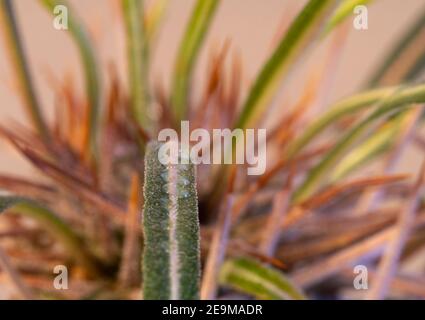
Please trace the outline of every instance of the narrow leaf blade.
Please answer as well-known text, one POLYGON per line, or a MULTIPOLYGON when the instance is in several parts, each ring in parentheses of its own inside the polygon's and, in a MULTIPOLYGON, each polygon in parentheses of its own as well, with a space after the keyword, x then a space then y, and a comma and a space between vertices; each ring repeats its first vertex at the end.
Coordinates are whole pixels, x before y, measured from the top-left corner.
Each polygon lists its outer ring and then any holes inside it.
POLYGON ((11 0, 0 0, 0 23, 3 22, 2 25, 10 54, 11 59, 17 74, 17 78, 26 108, 33 125, 46 143, 50 140, 50 132, 43 116, 42 111, 37 98, 34 87, 28 64, 21 39, 19 30, 15 15, 13 3, 11 0))
POLYGON ((285 300, 289 299, 298 300, 302 300, 306 298, 297 287, 282 273, 273 268, 264 265, 252 259, 243 257, 230 260, 227 261, 223 264, 220 275, 220 284, 233 288, 239 291, 253 296, 259 299, 272 300, 285 300))
POLYGON ((98 136, 100 132, 101 101, 100 98, 100 76, 96 56, 91 44, 91 40, 87 31, 84 27, 83 23, 75 16, 66 0, 40 0, 43 5, 53 14, 56 7, 63 4, 68 10, 68 21, 69 31, 77 46, 83 66, 87 99, 89 105, 88 134, 87 145, 86 147, 95 162, 98 157, 98 136))
POLYGON ((148 123, 147 111, 148 103, 148 90, 147 85, 148 79, 147 66, 148 52, 142 20, 143 14, 143 0, 122 0, 122 4, 126 28, 127 40, 128 69, 130 89, 132 109, 133 115, 141 128, 146 128, 148 123))
POLYGON ((41 225, 66 248, 68 253, 77 261, 87 268, 87 271, 93 275, 98 274, 98 267, 95 261, 88 251, 86 250, 77 234, 61 219, 54 213, 45 207, 33 201, 21 197, 11 196, 0 196, 0 214, 10 209, 20 213, 33 219, 41 225))
POLYGON ((392 113, 400 112, 401 111, 408 106, 415 103, 425 103, 425 84, 405 88, 401 88, 385 99, 381 101, 372 113, 349 130, 338 142, 308 174, 302 185, 298 188, 294 194, 293 201, 297 202, 305 200, 309 196, 311 195, 321 182, 321 180, 328 171, 336 162, 342 154, 346 152, 347 148, 351 146, 364 132, 369 126, 377 120, 392 113))
POLYGON ((263 67, 253 85, 244 104, 238 120, 236 124, 236 128, 245 128, 262 114, 270 101, 273 94, 278 85, 279 80, 281 80, 296 60, 300 58, 302 52, 306 49, 308 45, 319 33, 319 26, 328 16, 337 1, 329 0, 310 0, 294 21, 274 52, 263 67))
POLYGON ((354 9, 358 6, 365 5, 373 1, 371 0, 345 0, 341 2, 341 3, 337 8, 327 24, 325 28, 325 32, 324 33, 325 35, 332 31, 332 30, 340 24, 349 16, 353 14, 354 9))
POLYGON ((188 100, 189 86, 193 69, 200 51, 204 39, 207 33, 213 17, 219 4, 220 0, 198 0, 196 4, 191 17, 179 49, 174 71, 172 94, 171 100, 174 110, 176 121, 181 121, 186 115, 188 100))

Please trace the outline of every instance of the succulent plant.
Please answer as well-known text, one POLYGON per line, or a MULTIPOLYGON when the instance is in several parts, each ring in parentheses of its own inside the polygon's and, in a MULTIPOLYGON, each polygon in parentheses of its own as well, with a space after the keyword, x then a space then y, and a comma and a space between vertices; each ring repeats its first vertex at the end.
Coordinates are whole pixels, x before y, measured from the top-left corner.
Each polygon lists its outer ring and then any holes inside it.
POLYGON ((152 141, 147 147, 145 165, 145 183, 144 190, 145 200, 143 218, 143 226, 145 247, 143 257, 143 290, 145 299, 199 299, 200 261, 199 227, 198 206, 195 176, 195 169, 193 164, 172 164, 164 165, 159 160, 159 151, 161 144, 152 141))
MULTIPOLYGON (((169 92, 148 80, 153 43, 168 1, 156 0, 149 5, 140 0, 118 0, 126 36, 128 89, 111 67, 106 79, 101 78, 99 54, 92 46, 91 34, 65 0, 38 0, 50 15, 57 4, 66 5, 69 10, 69 33, 78 49, 84 76, 85 96, 81 98, 68 79, 54 85, 59 109, 51 123, 47 121, 33 82, 32 71, 12 0, 0 0, 0 25, 29 124, 0 123, 0 135, 42 174, 26 178, 0 174, 0 222, 6 229, 0 233, 0 266, 15 288, 13 297, 67 299, 186 299, 245 298, 272 299, 345 298, 352 286, 352 266, 361 262, 369 267, 373 287, 364 297, 378 299, 401 294, 403 298, 425 297, 425 291, 416 284, 423 279, 423 274, 413 274, 408 278, 396 273, 406 260, 420 257, 425 244, 422 196, 424 169, 415 177, 398 172, 396 165, 407 144, 423 150, 425 143, 419 131, 423 123, 421 106, 425 103, 425 84, 421 78, 425 69, 424 12, 387 54, 359 92, 335 102, 312 117, 309 110, 320 98, 335 70, 327 64, 317 81, 309 72, 299 100, 293 105, 285 104, 280 113, 269 108, 281 85, 318 43, 337 32, 355 6, 374 2, 365 0, 309 0, 283 33, 247 92, 241 88, 241 58, 236 55, 230 57, 229 42, 211 52, 205 87, 194 86, 193 74, 204 41, 221 0, 197 0, 178 50, 169 92), (242 165, 163 164, 157 154, 164 142, 156 138, 162 128, 179 128, 181 121, 189 120, 191 129, 238 129, 261 128, 266 112, 276 112, 277 126, 268 128, 267 147, 271 150, 265 174, 248 177, 242 165), (70 271, 69 291, 56 290, 53 285, 55 265, 65 265, 70 271), (374 164, 380 165, 372 177, 367 170, 374 164), (199 101, 193 92, 200 91, 199 101)), ((341 32, 333 40, 331 59, 339 59, 337 47, 343 47, 341 32)))

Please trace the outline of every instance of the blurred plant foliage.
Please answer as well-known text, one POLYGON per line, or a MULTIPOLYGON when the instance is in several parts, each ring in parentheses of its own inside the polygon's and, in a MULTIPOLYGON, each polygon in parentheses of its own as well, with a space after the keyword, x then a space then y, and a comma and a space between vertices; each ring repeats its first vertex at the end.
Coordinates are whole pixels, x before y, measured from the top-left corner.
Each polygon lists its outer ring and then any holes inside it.
MULTIPOLYGON (((196 0, 178 49, 169 92, 158 82, 150 82, 150 62, 155 53, 155 41, 168 6, 168 1, 116 0, 104 2, 119 8, 125 33, 128 82, 122 83, 114 66, 101 72, 100 53, 94 49, 92 35, 72 7, 65 0, 38 0, 50 15, 56 5, 67 5, 69 30, 62 35, 71 37, 78 51, 84 76, 85 96, 80 96, 69 77, 61 76, 51 83, 56 99, 54 120, 46 120, 32 76, 38 67, 29 64, 27 54, 32 49, 24 43, 14 0, 0 0, 0 27, 22 100, 22 107, 28 115, 28 125, 1 121, 0 134, 40 173, 31 177, 0 175, 0 211, 12 213, 2 215, 1 244, 14 269, 6 274, 16 285, 16 296, 60 299, 157 298, 178 299, 230 297, 268 299, 298 299, 328 297, 343 298, 352 285, 345 280, 329 287, 323 280, 331 276, 347 280, 347 268, 390 240, 400 245, 399 259, 390 259, 393 271, 425 247, 423 205, 415 206, 414 228, 401 223, 411 197, 413 176, 396 174, 396 166, 405 145, 412 145, 423 152, 425 144, 419 130, 423 124, 419 109, 425 101, 425 83, 421 80, 425 59, 425 10, 386 54, 359 92, 328 105, 326 97, 337 69, 335 65, 347 41, 353 10, 358 5, 373 5, 373 1, 351 0, 309 0, 294 18, 288 13, 284 18, 291 22, 285 31, 279 30, 279 39, 249 88, 242 88, 242 59, 229 41, 210 49, 204 85, 197 84, 193 75, 210 28, 221 4, 221 0, 196 0), (157 145, 154 138, 161 129, 178 127, 181 120, 189 120, 192 128, 259 128, 271 111, 276 121, 275 127, 268 128, 268 171, 260 177, 248 177, 240 167, 232 165, 198 166, 196 175, 193 167, 165 167, 156 160, 157 145), (299 99, 291 105, 287 99, 278 112, 271 110, 282 85, 289 85, 291 74, 302 66, 324 42, 329 43, 328 58, 316 62, 305 76, 299 99), (70 289, 65 292, 54 290, 52 269, 60 263, 70 267, 70 289), (408 227, 409 235, 406 239, 393 232, 408 227), (380 163, 380 168, 370 171, 370 165, 380 163), (373 176, 361 177, 364 172, 376 172, 373 176), (177 196, 187 188, 187 197, 177 196), (397 202, 388 210, 388 201, 397 202)), ((425 297, 425 290, 415 287, 417 274, 405 280, 396 272, 390 273, 374 259, 367 260, 376 275, 375 288, 388 288, 388 281, 394 280, 391 287, 373 298, 391 297, 396 290, 405 297, 425 297)), ((378 256, 394 257, 394 253, 380 250, 378 256)))

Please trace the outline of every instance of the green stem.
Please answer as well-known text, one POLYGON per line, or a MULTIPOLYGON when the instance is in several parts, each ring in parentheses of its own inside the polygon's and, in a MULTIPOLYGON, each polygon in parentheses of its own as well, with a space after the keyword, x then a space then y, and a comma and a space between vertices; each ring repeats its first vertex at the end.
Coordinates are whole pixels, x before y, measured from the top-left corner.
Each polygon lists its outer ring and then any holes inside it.
POLYGON ((145 161, 145 171, 143 227, 144 233, 143 274, 143 291, 145 299, 199 299, 200 263, 200 249, 198 208, 195 175, 195 167, 191 164, 163 165, 158 158, 160 149, 163 145, 152 141, 147 147, 145 161))

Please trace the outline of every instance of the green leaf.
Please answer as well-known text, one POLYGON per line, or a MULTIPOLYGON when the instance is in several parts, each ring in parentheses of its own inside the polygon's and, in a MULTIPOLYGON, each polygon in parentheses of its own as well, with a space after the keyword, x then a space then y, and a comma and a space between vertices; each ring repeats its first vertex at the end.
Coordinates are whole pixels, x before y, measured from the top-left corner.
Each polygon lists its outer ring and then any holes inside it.
POLYGON ((73 13, 69 5, 66 0, 40 0, 53 15, 55 6, 62 5, 68 8, 68 23, 69 31, 77 46, 79 51, 85 77, 85 82, 87 98, 90 107, 89 116, 89 126, 88 130, 89 136, 89 150, 94 160, 98 159, 98 137, 100 130, 101 103, 100 98, 100 82, 97 61, 96 57, 91 45, 92 41, 82 23, 73 13))
MULTIPOLYGON (((395 82, 400 80, 404 82, 416 79, 420 74, 425 64, 425 50, 422 45, 423 39, 425 32, 425 10, 399 39, 394 47, 383 60, 383 62, 375 72, 367 85, 369 87, 375 86, 383 82, 386 76, 395 70, 401 77, 401 79, 391 79, 395 82), (403 62, 405 58, 404 53, 415 49, 416 48, 424 52, 418 54, 419 57, 410 61, 403 62), (402 62, 404 71, 400 74, 400 62, 402 62)), ((396 117, 368 139, 349 153, 342 161, 333 172, 331 179, 332 182, 337 181, 383 152, 391 146, 391 142, 395 140, 400 131, 400 123, 405 112, 396 117)))
POLYGON ((145 160, 145 171, 143 227, 144 235, 143 272, 143 290, 144 298, 149 300, 164 299, 199 299, 200 268, 200 249, 198 207, 194 165, 190 164, 163 165, 159 160, 158 153, 163 144, 152 142, 147 145, 145 160))
POLYGON ((364 92, 342 99, 329 108, 329 110, 314 121, 306 128, 304 132, 289 145, 286 156, 288 159, 292 158, 328 127, 340 119, 344 116, 363 110, 368 107, 390 95, 399 89, 399 87, 390 87, 377 89, 364 92))
POLYGON ((405 88, 401 87, 392 94, 381 101, 371 114, 357 124, 345 134, 336 144, 308 174, 304 182, 295 192, 292 200, 297 203, 301 202, 311 195, 315 190, 323 177, 327 174, 328 170, 334 166, 338 160, 346 151, 364 132, 367 128, 377 120, 383 117, 400 111, 412 104, 425 102, 425 84, 405 88))
POLYGON ((374 134, 348 153, 344 158, 333 170, 330 179, 330 183, 334 183, 344 178, 352 172, 384 152, 392 145, 400 131, 404 113, 403 114, 395 117, 387 123, 374 134))
POLYGON ((345 20, 344 19, 351 15, 353 15, 353 12, 354 8, 360 5, 365 5, 371 2, 373 0, 344 0, 337 8, 327 24, 325 28, 324 34, 326 35, 330 32, 341 23, 345 20))
POLYGON ((294 300, 302 300, 306 298, 297 287, 281 272, 273 268, 264 265, 252 259, 246 257, 227 260, 223 265, 220 272, 220 284, 224 286, 230 287, 236 290, 253 296, 258 299, 273 300, 285 300, 289 299, 294 300))
POLYGON ((84 246, 79 237, 69 226, 54 213, 45 207, 31 200, 14 196, 0 196, 0 214, 10 209, 14 211, 29 217, 35 220, 42 226, 55 238, 63 245, 66 250, 75 260, 86 268, 88 272, 94 275, 98 274, 98 271, 96 263, 93 258, 84 246))
POLYGON ((20 91, 23 96, 24 103, 33 125, 46 143, 50 141, 50 133, 43 116, 42 111, 37 98, 30 73, 19 30, 14 11, 13 1, 9 0, 0 0, 0 22, 2 22, 6 43, 10 53, 10 57, 16 72, 20 91))
POLYGON ((247 98, 244 104, 238 120, 236 124, 237 128, 245 128, 259 117, 265 110, 280 82, 290 69, 294 62, 300 59, 303 52, 314 38, 315 39, 320 32, 320 26, 327 17, 335 5, 338 1, 334 0, 310 0, 293 22, 287 32, 283 37, 275 51, 267 61, 260 72, 250 90, 247 98))
POLYGON ((147 63, 148 57, 148 47, 146 42, 142 19, 143 15, 143 0, 122 0, 122 4, 126 28, 127 40, 128 69, 131 99, 132 112, 138 124, 142 127, 146 128, 149 122, 149 118, 147 117, 148 99, 148 67, 147 63))
MULTIPOLYGON (((156 36, 162 21, 169 5, 170 4, 168 0, 156 0, 152 5, 150 9, 146 11, 146 14, 144 14, 145 20, 144 26, 145 30, 144 34, 147 39, 145 42, 150 48, 155 40, 155 36, 156 36)), ((150 50, 148 47, 148 52, 150 50)))
POLYGON ((176 61, 174 70, 171 102, 174 109, 175 118, 178 123, 186 116, 188 102, 189 88, 192 72, 200 51, 201 47, 219 3, 221 0, 198 0, 194 9, 183 38, 181 42, 176 61))

